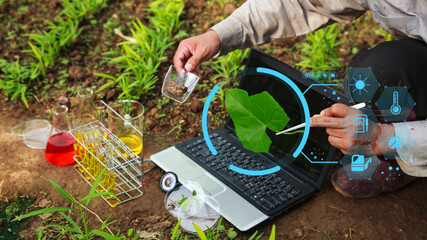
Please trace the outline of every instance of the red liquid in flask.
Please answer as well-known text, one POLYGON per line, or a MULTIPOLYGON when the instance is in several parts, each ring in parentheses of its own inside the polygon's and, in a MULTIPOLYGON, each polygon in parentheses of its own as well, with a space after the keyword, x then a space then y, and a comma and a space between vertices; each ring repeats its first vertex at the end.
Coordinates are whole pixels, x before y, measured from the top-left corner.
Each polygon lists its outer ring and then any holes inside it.
POLYGON ((75 163, 75 161, 73 158, 75 154, 73 145, 76 141, 69 133, 63 132, 64 133, 59 133, 51 136, 48 141, 45 152, 45 157, 47 161, 53 164, 58 166, 62 166, 69 165, 75 163))

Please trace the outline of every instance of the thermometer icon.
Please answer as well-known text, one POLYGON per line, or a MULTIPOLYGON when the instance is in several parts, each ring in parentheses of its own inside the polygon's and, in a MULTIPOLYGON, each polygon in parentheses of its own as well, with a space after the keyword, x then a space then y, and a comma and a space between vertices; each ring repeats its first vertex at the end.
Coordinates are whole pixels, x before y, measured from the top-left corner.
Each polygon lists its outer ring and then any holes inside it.
POLYGON ((398 91, 394 91, 393 94, 393 104, 390 108, 390 112, 394 115, 397 115, 401 113, 401 107, 398 103, 398 95, 399 95, 398 91))

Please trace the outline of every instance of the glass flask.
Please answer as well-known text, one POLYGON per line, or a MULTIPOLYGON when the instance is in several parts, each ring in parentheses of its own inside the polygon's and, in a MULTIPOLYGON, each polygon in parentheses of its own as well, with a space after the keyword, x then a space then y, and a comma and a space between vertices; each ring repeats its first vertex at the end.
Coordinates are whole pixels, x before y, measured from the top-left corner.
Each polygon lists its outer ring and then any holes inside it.
POLYGON ((93 100, 93 90, 89 88, 85 88, 78 90, 77 94, 78 96, 78 100, 77 113, 76 118, 79 124, 85 124, 98 120, 100 120, 100 115, 95 106, 93 100))
POLYGON ((132 100, 120 100, 112 104, 112 108, 117 114, 116 114, 110 109, 108 109, 108 127, 110 131, 114 134, 133 151, 136 155, 141 156, 143 149, 143 138, 142 134, 143 130, 144 112, 144 108, 139 102, 132 100), (116 116, 118 114, 121 116, 116 116))
POLYGON ((53 116, 53 121, 45 151, 45 156, 46 160, 52 164, 59 166, 63 166, 68 165, 75 163, 74 157, 75 153, 74 149, 74 145, 76 141, 70 133, 70 120, 67 115, 68 111, 67 107, 63 105, 60 105, 52 108, 53 116))

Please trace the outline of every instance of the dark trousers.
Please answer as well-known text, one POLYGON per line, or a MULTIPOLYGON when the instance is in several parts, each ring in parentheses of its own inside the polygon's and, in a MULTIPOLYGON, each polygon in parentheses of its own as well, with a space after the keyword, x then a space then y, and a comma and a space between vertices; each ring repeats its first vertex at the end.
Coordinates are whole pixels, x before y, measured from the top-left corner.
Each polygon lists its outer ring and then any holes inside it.
POLYGON ((380 97, 384 86, 395 86, 397 87, 406 86, 416 104, 413 112, 408 120, 427 119, 427 44, 423 41, 412 39, 404 39, 402 40, 391 41, 382 43, 369 50, 363 50, 353 57, 349 63, 349 67, 370 67, 381 86, 377 91, 373 98, 374 102, 380 97))

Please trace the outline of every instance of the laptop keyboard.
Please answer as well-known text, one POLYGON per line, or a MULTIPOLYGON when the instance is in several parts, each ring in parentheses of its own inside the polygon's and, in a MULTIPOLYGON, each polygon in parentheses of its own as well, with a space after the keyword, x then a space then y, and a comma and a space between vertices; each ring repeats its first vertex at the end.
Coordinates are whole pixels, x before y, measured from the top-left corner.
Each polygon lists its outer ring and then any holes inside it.
POLYGON ((238 173, 228 168, 230 164, 249 170, 261 170, 265 169, 264 160, 256 159, 245 153, 244 150, 239 149, 226 139, 216 133, 210 133, 210 139, 218 152, 217 156, 212 155, 203 138, 198 138, 187 142, 181 147, 189 153, 197 163, 206 169, 210 173, 229 186, 267 215, 271 216, 282 209, 293 199, 300 195, 301 191, 297 188, 285 180, 282 176, 277 173, 270 174, 262 176, 251 176, 238 173))

